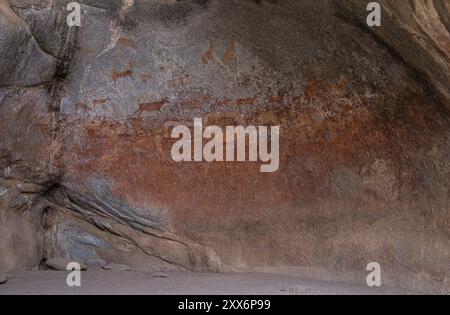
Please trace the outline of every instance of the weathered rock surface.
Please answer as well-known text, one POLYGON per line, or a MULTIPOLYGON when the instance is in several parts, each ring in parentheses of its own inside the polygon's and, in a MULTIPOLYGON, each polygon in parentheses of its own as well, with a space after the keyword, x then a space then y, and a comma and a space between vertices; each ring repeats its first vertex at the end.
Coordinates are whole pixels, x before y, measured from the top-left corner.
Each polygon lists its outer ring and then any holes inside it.
POLYGON ((85 271, 88 270, 88 266, 79 263, 67 258, 58 257, 56 258, 52 258, 47 260, 46 262, 46 266, 51 269, 58 271, 65 271, 69 270, 67 269, 70 264, 74 262, 79 264, 81 269, 81 270, 85 271))
POLYGON ((10 7, 6 0, 0 0, 0 53, 1 57, 0 62, 0 87, 5 86, 31 86, 50 81, 53 77, 57 63, 55 58, 42 51, 29 29, 27 25, 10 7))
MULTIPOLYGON (((65 25, 64 1, 11 1, 13 12, 1 1, 0 20, 13 25, 29 25, 18 34, 33 34, 28 45, 38 42, 36 58, 1 53, 0 67, 19 61, 31 65, 29 76, 7 75, 0 91, 0 227, 0 270, 32 268, 42 260, 63 257, 86 264, 95 261, 129 266, 134 271, 250 271, 279 272, 317 278, 365 283, 367 263, 375 260, 383 266, 383 283, 433 292, 448 292, 450 275, 450 219, 449 210, 450 164, 450 138, 448 49, 443 24, 448 31, 448 7, 438 1, 384 1, 384 26, 374 31, 382 41, 375 40, 369 31, 356 25, 368 13, 360 1, 253 1, 83 1, 83 27, 69 30, 65 25), (170 128, 179 124, 191 125, 194 117, 203 117, 205 125, 281 125, 281 161, 278 173, 260 174, 258 163, 174 163, 171 158, 170 128), (46 71, 35 80, 41 56, 51 56, 46 71), (422 72, 432 90, 415 75, 422 72)), ((0 31, 0 38, 9 38, 6 45, 15 48, 16 42, 0 31)), ((7 68, 10 74, 20 70, 19 66, 7 68)))
POLYGON ((86 265, 87 265, 89 269, 94 270, 103 270, 103 268, 107 265, 106 261, 105 261, 101 259, 97 259, 95 260, 90 260, 86 261, 86 265))
MULTIPOLYGON (((389 45, 400 56, 405 60, 407 64, 411 65, 423 74, 431 85, 440 92, 445 99, 444 104, 450 107, 450 2, 445 0, 414 0, 392 1, 381 1, 382 9, 382 27, 371 28, 378 38, 389 45)), ((365 24, 367 12, 363 11, 369 1, 363 0, 338 0, 345 12, 348 20, 353 16, 361 25, 365 24)))

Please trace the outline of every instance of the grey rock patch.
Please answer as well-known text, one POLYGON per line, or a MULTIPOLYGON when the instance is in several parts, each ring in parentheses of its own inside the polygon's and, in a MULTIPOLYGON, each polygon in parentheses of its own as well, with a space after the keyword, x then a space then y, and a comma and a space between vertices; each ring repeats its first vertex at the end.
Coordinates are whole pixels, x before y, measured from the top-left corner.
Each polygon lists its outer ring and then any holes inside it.
POLYGON ((90 268, 88 269, 96 270, 100 270, 104 269, 104 268, 107 264, 104 260, 100 259, 96 259, 94 260, 90 260, 86 262, 86 265, 90 268))
POLYGON ((2 0, 0 3, 0 41, 2 44, 0 48, 0 53, 2 57, 0 61, 0 85, 5 86, 31 86, 50 81, 53 77, 56 71, 56 58, 42 51, 25 22, 12 10, 7 1, 2 0))
POLYGON ((57 237, 58 241, 65 243, 75 243, 92 246, 98 248, 111 248, 111 245, 105 241, 94 235, 82 230, 80 227, 68 225, 59 225, 58 230, 57 237))
POLYGON ((98 253, 98 249, 110 249, 111 245, 107 242, 99 237, 88 232, 78 225, 66 224, 59 224, 53 234, 51 235, 52 239, 52 244, 56 245, 58 250, 56 251, 48 250, 49 256, 64 257, 71 257, 72 261, 80 262, 84 262, 100 260, 102 259, 101 255, 98 253))
MULTIPOLYGON (((51 258, 53 259, 48 259, 46 262, 46 266, 50 268, 51 269, 58 271, 67 271, 67 267, 70 263, 74 262, 73 260, 65 258, 51 258)), ((81 268, 81 270, 85 271, 89 269, 88 268, 86 265, 79 263, 81 268)))

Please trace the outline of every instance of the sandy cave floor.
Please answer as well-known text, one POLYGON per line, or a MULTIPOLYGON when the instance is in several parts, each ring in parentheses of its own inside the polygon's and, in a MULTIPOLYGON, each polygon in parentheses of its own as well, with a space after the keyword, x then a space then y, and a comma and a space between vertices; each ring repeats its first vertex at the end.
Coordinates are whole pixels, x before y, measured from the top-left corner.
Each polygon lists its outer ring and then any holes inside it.
POLYGON ((67 272, 47 271, 35 271, 17 274, 6 283, 0 286, 0 295, 16 295, 20 294, 31 295, 51 295, 55 294, 72 295, 78 295, 83 294, 87 295, 106 294, 121 295, 125 294, 138 295, 322 295, 337 295, 382 295, 397 294, 404 295, 417 293, 407 290, 387 287, 373 288, 362 286, 309 280, 281 275, 267 274, 209 274, 187 273, 150 274, 131 272, 116 272, 90 271, 82 273, 82 286, 78 288, 69 288, 66 284, 67 272))

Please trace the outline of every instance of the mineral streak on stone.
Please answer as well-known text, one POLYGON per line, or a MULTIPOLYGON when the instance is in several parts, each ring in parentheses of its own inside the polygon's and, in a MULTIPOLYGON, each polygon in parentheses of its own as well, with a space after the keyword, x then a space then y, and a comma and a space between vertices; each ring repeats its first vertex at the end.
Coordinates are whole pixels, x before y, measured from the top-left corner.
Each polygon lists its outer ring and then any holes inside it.
POLYGON ((367 13, 363 0, 272 1, 162 1, 82 1, 82 28, 68 29, 65 23, 65 1, 0 0, 0 272, 30 268, 57 257, 103 268, 108 264, 126 265, 132 270, 153 272, 190 271, 240 271, 277 272, 319 279, 365 283, 367 263, 376 261, 383 267, 383 284, 431 292, 448 293, 450 277, 450 203, 449 8, 445 0, 383 1, 382 28, 361 27, 367 13), (206 125, 281 126, 280 168, 277 173, 261 174, 258 163, 174 163, 169 153, 174 142, 169 133, 176 125, 188 125, 198 116, 206 125))

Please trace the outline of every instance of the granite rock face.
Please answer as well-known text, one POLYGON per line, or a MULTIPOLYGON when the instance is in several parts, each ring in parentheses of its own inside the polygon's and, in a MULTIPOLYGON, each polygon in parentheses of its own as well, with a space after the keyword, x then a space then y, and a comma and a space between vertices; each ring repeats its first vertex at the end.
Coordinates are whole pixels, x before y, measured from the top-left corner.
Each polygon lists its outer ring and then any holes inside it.
POLYGON ((56 68, 56 59, 43 51, 40 47, 30 31, 28 26, 11 8, 6 0, 0 1, 0 44, 0 53, 2 57, 0 60, 0 87, 29 86, 37 85, 52 79, 56 68))
POLYGON ((247 271, 279 272, 323 279, 365 283, 367 263, 377 261, 383 267, 383 283, 431 292, 449 292, 450 220, 449 210, 450 154, 448 8, 444 1, 383 1, 383 26, 374 30, 359 27, 367 13, 362 1, 187 1, 82 1, 82 27, 69 28, 65 23, 67 1, 10 0, 11 8, 2 0, 0 22, 9 26, 0 29, 1 51, 0 97, 0 250, 0 271, 34 267, 45 259, 63 258, 89 265, 123 265, 139 271, 247 271), (180 124, 191 126, 195 117, 202 117, 205 126, 256 125, 281 126, 280 169, 274 173, 260 173, 259 163, 206 162, 176 163, 171 159, 171 128, 180 124), (40 52, 31 55, 11 54, 7 47, 27 47, 40 52), (6 29, 17 30, 13 37, 6 29), (29 70, 24 76, 22 65, 29 70))
MULTIPOLYGON (((381 41, 387 44, 402 58, 425 76, 427 80, 445 99, 446 105, 450 104, 450 2, 443 0, 408 0, 404 1, 381 1, 382 11, 382 27, 375 27, 371 29, 381 41)), ((355 19, 357 23, 364 24, 366 20, 366 12, 364 12, 368 2, 364 0, 338 0, 344 15, 348 19, 355 19)))

